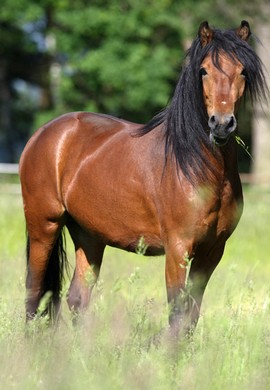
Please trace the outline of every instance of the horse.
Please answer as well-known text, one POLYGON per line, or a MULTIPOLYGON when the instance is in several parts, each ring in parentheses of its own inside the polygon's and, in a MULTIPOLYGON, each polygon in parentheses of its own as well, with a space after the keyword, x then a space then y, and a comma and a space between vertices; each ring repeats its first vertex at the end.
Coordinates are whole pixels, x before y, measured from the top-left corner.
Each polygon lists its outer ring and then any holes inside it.
POLYGON ((44 311, 52 323, 59 315, 63 274, 67 263, 62 228, 67 228, 73 242, 76 256, 74 272, 67 296, 68 306, 73 313, 81 313, 88 307, 92 289, 99 275, 104 250, 107 245, 135 253, 139 242, 143 239, 146 255, 152 256, 165 255, 165 278, 169 310, 168 323, 173 332, 178 335, 185 334, 196 325, 205 288, 224 251, 225 244, 238 224, 243 208, 242 188, 238 172, 236 132, 237 124, 236 116, 240 101, 248 94, 252 101, 266 98, 267 90, 262 62, 248 42, 251 33, 248 21, 243 21, 237 29, 223 30, 210 27, 207 21, 201 24, 198 33, 186 55, 172 98, 165 108, 144 125, 103 114, 83 112, 67 113, 49 122, 36 131, 27 144, 20 159, 20 176, 27 233, 26 322, 36 317, 41 299, 50 291, 50 298, 44 311))

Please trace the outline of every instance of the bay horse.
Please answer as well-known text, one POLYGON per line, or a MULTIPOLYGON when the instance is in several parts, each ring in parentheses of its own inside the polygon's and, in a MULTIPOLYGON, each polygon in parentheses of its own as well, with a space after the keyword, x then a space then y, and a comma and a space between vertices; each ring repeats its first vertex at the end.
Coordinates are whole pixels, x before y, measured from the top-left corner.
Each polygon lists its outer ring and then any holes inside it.
POLYGON ((230 30, 212 29, 206 21, 200 25, 198 34, 187 53, 183 67, 172 98, 168 106, 145 125, 133 123, 107 115, 82 112, 69 113, 59 117, 46 124, 33 135, 23 151, 20 162, 20 176, 28 236, 27 241, 26 320, 36 317, 41 298, 50 290, 51 297, 44 312, 51 314, 51 320, 57 317, 60 306, 61 284, 66 261, 62 232, 66 225, 74 244, 76 255, 76 264, 67 299, 70 309, 78 313, 88 306, 92 288, 99 275, 104 250, 107 245, 135 252, 139 242, 143 238, 147 255, 166 255, 165 276, 169 309, 169 324, 176 334, 181 334, 196 324, 204 291, 210 276, 222 257, 226 241, 235 229, 242 212, 243 198, 237 163, 237 144, 234 136, 237 125, 236 114, 241 98, 248 93, 252 99, 264 99, 267 93, 262 63, 247 41, 251 33, 248 22, 242 21, 239 28, 230 30), (193 284, 193 289, 187 293, 187 276, 193 284), (89 283, 90 274, 93 283, 89 283))

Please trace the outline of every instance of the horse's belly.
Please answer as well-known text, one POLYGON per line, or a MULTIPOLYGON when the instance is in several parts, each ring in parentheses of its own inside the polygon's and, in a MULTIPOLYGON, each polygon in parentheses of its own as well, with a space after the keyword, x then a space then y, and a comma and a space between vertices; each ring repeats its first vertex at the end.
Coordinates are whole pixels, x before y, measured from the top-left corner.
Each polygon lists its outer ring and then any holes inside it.
POLYGON ((67 193, 65 200, 65 207, 72 218, 81 226, 90 233, 100 235, 106 244, 118 247, 132 251, 137 251, 139 241, 143 239, 147 247, 148 254, 164 254, 163 245, 161 239, 161 230, 155 207, 150 197, 146 195, 138 184, 123 180, 121 186, 117 174, 113 180, 100 175, 93 175, 89 172, 86 179, 85 175, 78 176, 67 193))

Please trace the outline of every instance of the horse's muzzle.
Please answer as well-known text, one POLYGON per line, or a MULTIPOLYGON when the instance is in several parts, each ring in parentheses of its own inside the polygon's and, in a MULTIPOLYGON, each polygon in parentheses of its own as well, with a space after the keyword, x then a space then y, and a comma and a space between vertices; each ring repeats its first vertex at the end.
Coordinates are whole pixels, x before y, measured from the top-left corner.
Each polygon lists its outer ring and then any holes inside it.
POLYGON ((216 145, 221 146, 225 145, 230 137, 230 136, 235 130, 237 126, 237 122, 235 116, 233 115, 223 115, 215 114, 217 115, 212 115, 209 119, 208 123, 210 130, 210 142, 216 145))

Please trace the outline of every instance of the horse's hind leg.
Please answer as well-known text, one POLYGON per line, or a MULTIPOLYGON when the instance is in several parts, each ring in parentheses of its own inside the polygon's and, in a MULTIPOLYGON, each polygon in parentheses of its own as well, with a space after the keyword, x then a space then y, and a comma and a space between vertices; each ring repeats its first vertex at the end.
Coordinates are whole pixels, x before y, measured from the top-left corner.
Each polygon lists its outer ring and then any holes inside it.
POLYGON ((68 294, 67 300, 70 310, 77 314, 87 308, 90 300, 91 292, 98 277, 102 261, 103 254, 105 246, 99 239, 90 235, 73 222, 67 225, 75 246, 76 254, 76 263, 74 273, 68 294))
MULTIPOLYGON (((26 286, 27 290, 26 307, 26 319, 28 320, 33 318, 36 314, 41 299, 47 291, 55 289, 56 278, 60 275, 48 275, 47 271, 50 261, 56 259, 51 259, 53 252, 59 248, 54 248, 54 247, 59 237, 62 225, 56 222, 51 222, 44 220, 45 221, 40 220, 39 223, 31 224, 28 219, 28 232, 29 236, 27 256, 27 271, 26 286)), ((59 308, 55 298, 55 310, 56 312, 59 308)))

